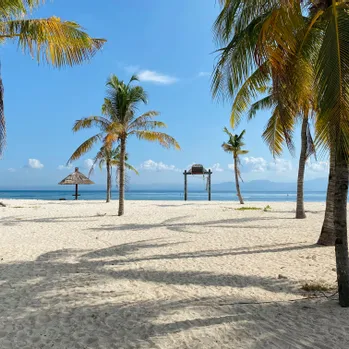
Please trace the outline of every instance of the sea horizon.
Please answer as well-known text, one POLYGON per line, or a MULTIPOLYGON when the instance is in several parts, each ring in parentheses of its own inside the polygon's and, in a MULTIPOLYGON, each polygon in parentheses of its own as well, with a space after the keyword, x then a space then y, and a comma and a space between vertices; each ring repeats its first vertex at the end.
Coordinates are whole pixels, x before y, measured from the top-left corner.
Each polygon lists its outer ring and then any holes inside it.
MULTIPOLYGON (((50 190, 42 189, 38 190, 24 189, 16 189, 14 190, 0 190, 0 200, 8 199, 41 200, 73 200, 73 190, 50 190)), ((125 196, 126 200, 147 200, 154 201, 158 200, 175 201, 184 201, 184 195, 182 190, 147 190, 130 190, 126 191, 125 196)), ((247 201, 296 202, 296 191, 245 191, 243 194, 245 200, 247 201)), ((80 200, 104 200, 106 196, 105 190, 79 190, 80 200)), ((217 191, 212 191, 212 201, 238 201, 235 191, 217 191)), ((304 200, 307 202, 324 202, 326 199, 326 191, 304 191, 304 200)), ((188 201, 204 201, 208 200, 208 193, 204 191, 194 190, 188 192, 188 201)), ((112 199, 117 200, 118 196, 118 191, 112 190, 112 199)))

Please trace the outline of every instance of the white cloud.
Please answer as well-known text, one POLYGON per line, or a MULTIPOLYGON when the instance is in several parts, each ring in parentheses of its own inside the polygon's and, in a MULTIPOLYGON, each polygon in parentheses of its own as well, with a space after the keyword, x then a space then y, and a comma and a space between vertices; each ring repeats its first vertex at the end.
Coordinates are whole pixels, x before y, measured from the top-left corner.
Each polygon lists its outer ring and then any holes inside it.
POLYGON ((242 170, 245 172, 265 172, 267 168, 267 162, 264 158, 260 157, 245 157, 243 158, 242 159, 242 163, 243 165, 242 170))
POLYGON ((41 169, 45 166, 37 159, 28 159, 28 165, 27 163, 26 167, 34 169, 41 169))
POLYGON ((69 165, 60 165, 56 168, 59 170, 63 170, 72 169, 73 167, 73 165, 71 164, 67 164, 69 165))
POLYGON ((155 71, 147 70, 142 70, 137 73, 137 74, 140 81, 151 82, 157 83, 160 84, 172 84, 178 81, 178 79, 174 77, 167 75, 162 74, 155 71))
POLYGON ((329 168, 329 166, 328 162, 324 162, 320 161, 321 162, 315 162, 311 163, 310 161, 307 161, 307 169, 308 169, 313 172, 328 172, 329 168))
POLYGON ((8 168, 8 171, 14 173, 12 172, 16 172, 16 169, 12 168, 8 168))
POLYGON ((175 171, 177 172, 182 171, 173 165, 167 165, 161 162, 156 162, 152 160, 149 159, 149 160, 143 162, 140 166, 141 169, 149 171, 159 171, 157 172, 164 171, 175 171))
POLYGON ((84 160, 83 167, 84 165, 84 168, 88 169, 92 169, 90 168, 92 167, 94 163, 93 159, 89 159, 91 158, 84 160))
POLYGON ((205 72, 203 71, 198 73, 198 77, 206 77, 212 75, 208 72, 205 72))
POLYGON ((224 171, 223 168, 222 169, 220 163, 217 163, 215 164, 211 167, 213 172, 222 172, 224 171))
POLYGON ((268 170, 278 172, 287 172, 292 170, 292 165, 290 161, 289 160, 281 159, 275 159, 274 161, 269 163, 268 166, 268 170))
MULTIPOLYGON (((273 161, 268 163, 264 158, 260 157, 243 157, 241 160, 242 165, 240 169, 243 172, 252 172, 259 173, 269 171, 281 173, 279 172, 286 172, 292 170, 292 165, 289 160, 281 159, 276 159, 273 161)), ((234 164, 228 164, 228 168, 233 171, 234 169, 234 164)))

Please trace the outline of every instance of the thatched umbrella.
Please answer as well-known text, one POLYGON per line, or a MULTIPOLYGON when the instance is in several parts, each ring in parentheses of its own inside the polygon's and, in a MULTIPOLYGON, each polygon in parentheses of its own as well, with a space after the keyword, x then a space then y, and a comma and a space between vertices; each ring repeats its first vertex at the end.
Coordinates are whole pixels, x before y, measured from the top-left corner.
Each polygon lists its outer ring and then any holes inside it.
POLYGON ((75 194, 72 195, 75 196, 75 200, 78 200, 78 195, 79 197, 78 190, 78 186, 79 184, 84 185, 94 184, 94 182, 92 181, 83 174, 80 172, 78 167, 76 167, 74 172, 73 173, 69 175, 58 184, 61 185, 75 185, 75 194))

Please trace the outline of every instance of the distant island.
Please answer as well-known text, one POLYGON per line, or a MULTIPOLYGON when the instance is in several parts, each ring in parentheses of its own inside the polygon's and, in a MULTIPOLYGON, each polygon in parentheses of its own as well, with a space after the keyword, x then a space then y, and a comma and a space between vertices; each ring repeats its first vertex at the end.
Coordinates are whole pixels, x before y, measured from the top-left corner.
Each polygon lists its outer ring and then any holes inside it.
MULTIPOLYGON (((254 192, 259 191, 263 192, 270 191, 283 191, 281 192, 290 191, 296 191, 296 182, 275 182, 268 180, 253 180, 240 183, 243 191, 252 191, 254 192)), ((183 190, 183 184, 178 184, 168 183, 164 184, 160 183, 145 185, 133 184, 131 183, 128 190, 183 190)), ((304 182, 304 191, 327 191, 327 178, 319 178, 317 179, 309 180, 304 182)), ((232 182, 214 183, 212 185, 212 190, 217 192, 218 191, 224 191, 235 192, 235 184, 232 180, 232 182)), ((205 190, 205 184, 189 183, 191 190, 205 190)))

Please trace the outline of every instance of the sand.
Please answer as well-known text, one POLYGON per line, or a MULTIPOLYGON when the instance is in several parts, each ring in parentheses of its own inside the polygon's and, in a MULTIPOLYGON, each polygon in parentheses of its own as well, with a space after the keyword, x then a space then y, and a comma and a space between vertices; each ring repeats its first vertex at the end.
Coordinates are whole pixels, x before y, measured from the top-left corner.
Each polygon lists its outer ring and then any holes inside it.
POLYGON ((311 300, 303 298, 310 296, 300 289, 304 283, 319 282, 334 286, 336 282, 334 248, 314 246, 322 225, 325 203, 306 203, 307 220, 294 220, 294 203, 252 203, 245 205, 263 208, 269 204, 273 211, 237 211, 238 203, 220 202, 196 202, 134 201, 126 202, 126 216, 117 217, 117 201, 110 204, 95 201, 63 202, 1 200, 9 206, 0 209, 0 348, 30 349, 63 348, 115 349, 138 348, 255 348, 309 348, 332 349, 349 348, 349 310, 340 308, 335 299, 319 298, 311 300))

